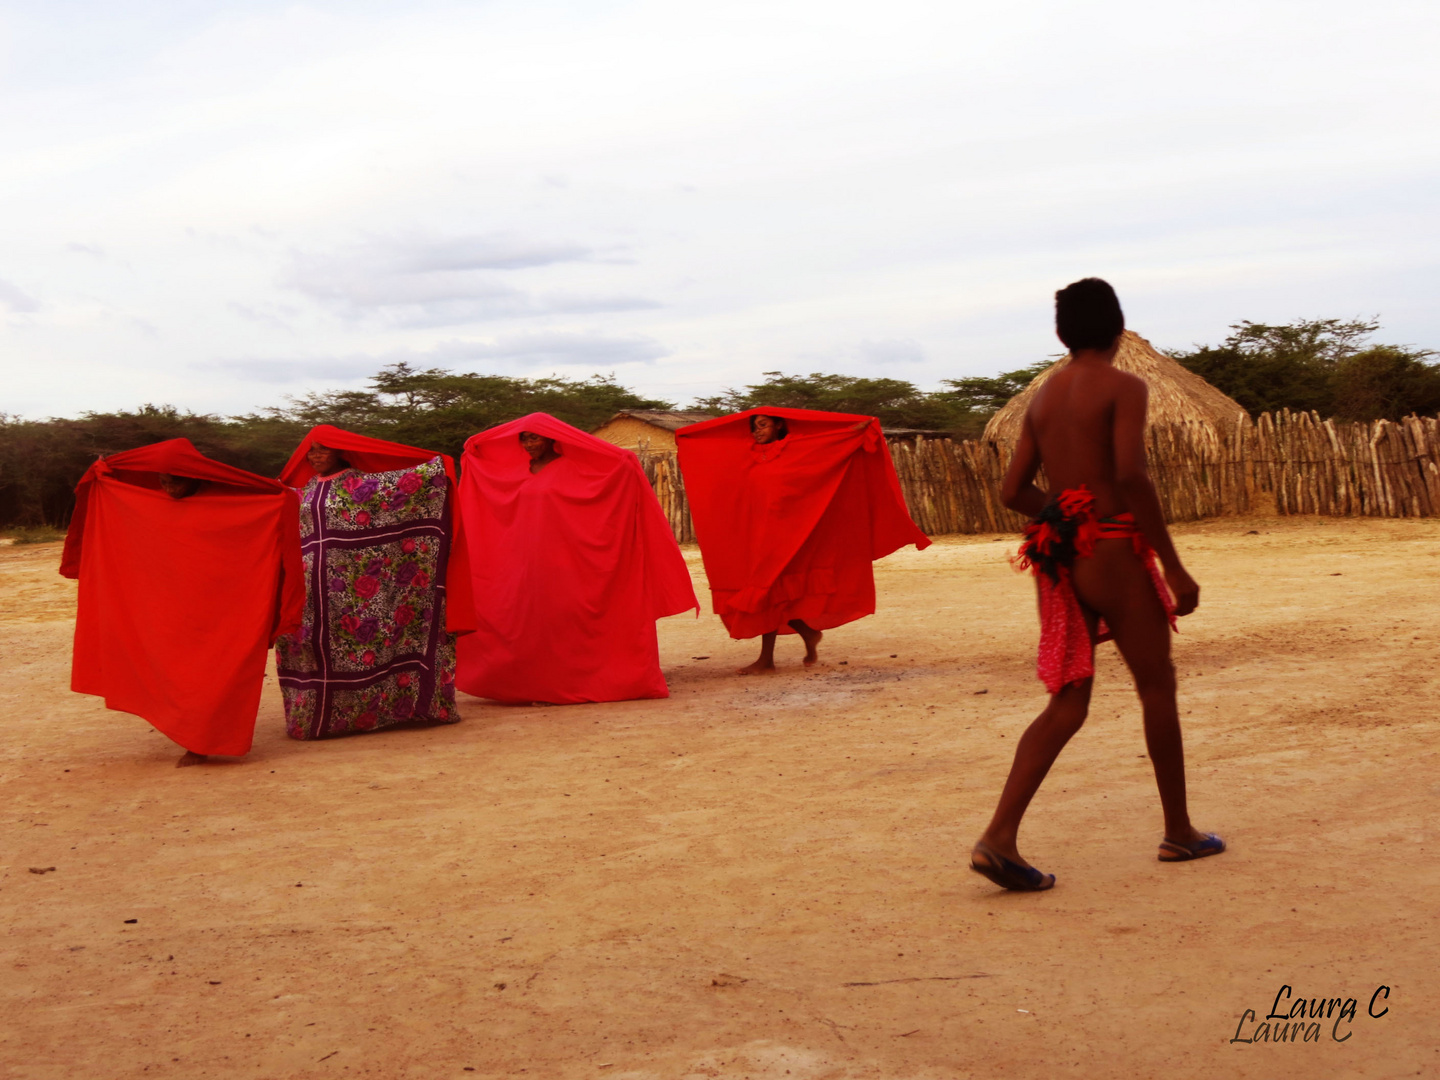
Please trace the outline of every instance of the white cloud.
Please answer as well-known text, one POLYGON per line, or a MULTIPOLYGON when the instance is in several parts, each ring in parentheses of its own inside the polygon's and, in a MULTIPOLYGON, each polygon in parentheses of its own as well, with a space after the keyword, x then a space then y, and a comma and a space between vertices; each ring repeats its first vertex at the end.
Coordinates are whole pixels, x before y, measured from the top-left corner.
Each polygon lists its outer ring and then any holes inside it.
POLYGON ((864 340, 858 348, 860 361, 864 366, 877 365, 910 364, 920 363, 925 359, 924 352, 920 345, 912 340, 896 339, 864 340))
POLYGON ((501 368, 511 375, 528 375, 612 370, 616 368, 651 364, 667 352, 658 342, 639 336, 610 336, 568 332, 553 332, 503 336, 490 339, 448 339, 424 350, 401 350, 327 358, 238 358, 197 365, 198 370, 226 373, 241 380, 276 384, 311 383, 328 380, 335 383, 355 383, 401 361, 420 370, 437 367, 460 372, 501 368))
POLYGON ((589 261, 592 251, 581 244, 527 241, 509 236, 461 236, 412 240, 372 240, 320 255, 296 254, 282 283, 327 304, 351 320, 378 317, 406 327, 453 325, 541 315, 643 310, 659 305, 643 298, 558 291, 532 292, 511 283, 515 277, 502 272, 589 261))
POLYGON ((0 279, 0 305, 11 312, 20 313, 30 313, 38 311, 41 305, 37 300, 9 281, 0 279))

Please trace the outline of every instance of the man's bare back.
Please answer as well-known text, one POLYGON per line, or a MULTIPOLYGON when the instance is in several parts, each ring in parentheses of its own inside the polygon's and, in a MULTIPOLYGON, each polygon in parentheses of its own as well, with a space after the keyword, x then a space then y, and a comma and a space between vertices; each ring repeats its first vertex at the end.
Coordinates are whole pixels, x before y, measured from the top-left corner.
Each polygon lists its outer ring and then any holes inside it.
POLYGON ((1102 519, 1128 512, 1134 514, 1136 525, 1158 558, 1176 602, 1176 616, 1188 615, 1198 604, 1199 587, 1182 567, 1166 528, 1159 499, 1149 478, 1145 455, 1145 428, 1149 389, 1142 379, 1112 367, 1119 345, 1119 338, 1107 349, 1077 349, 1069 362, 1042 385, 1026 414, 1024 425, 1001 495, 1007 506, 1035 518, 1055 493, 1085 487, 1094 495, 1094 514, 1102 519), (1042 493, 1032 482, 1043 464, 1052 491, 1042 493))
POLYGON ((1200 590, 1178 559, 1146 464, 1144 439, 1148 391, 1144 381, 1112 367, 1123 333, 1123 315, 1109 285, 1089 278, 1057 293, 1057 332, 1071 350, 1071 361, 1043 383, 1030 407, 1001 492, 1005 505, 1034 519, 1045 513, 1072 538, 1063 562, 1047 567, 1055 585, 1037 578, 1043 600, 1047 589, 1072 591, 1084 621, 1079 640, 1089 639, 1089 655, 1082 651, 1079 672, 1054 678, 1050 703, 1023 734, 994 817, 972 853, 971 869, 1014 891, 1042 891, 1054 886, 1054 876, 1041 873, 1019 856, 1016 840, 1021 819, 1060 751, 1086 720, 1093 681, 1093 648, 1102 618, 1132 673, 1144 713, 1145 736, 1161 797, 1166 829, 1158 857, 1163 861, 1187 861, 1224 851, 1224 841, 1194 829, 1188 816, 1183 756, 1165 591, 1152 576, 1150 559, 1158 558, 1178 617, 1194 611, 1200 590), (1051 491, 1037 489, 1033 481, 1043 465, 1051 491), (1115 538, 1103 539, 1105 521, 1113 522, 1115 538), (1083 549, 1072 541, 1084 531, 1083 549))
POLYGON ((1117 491, 1113 430, 1117 413, 1123 415, 1137 396, 1142 406, 1147 389, 1142 379, 1113 368, 1113 350, 1107 355, 1068 364, 1053 375, 1039 390, 1025 417, 1053 491, 1087 486, 1094 495, 1097 515, 1110 516, 1129 509, 1117 491))

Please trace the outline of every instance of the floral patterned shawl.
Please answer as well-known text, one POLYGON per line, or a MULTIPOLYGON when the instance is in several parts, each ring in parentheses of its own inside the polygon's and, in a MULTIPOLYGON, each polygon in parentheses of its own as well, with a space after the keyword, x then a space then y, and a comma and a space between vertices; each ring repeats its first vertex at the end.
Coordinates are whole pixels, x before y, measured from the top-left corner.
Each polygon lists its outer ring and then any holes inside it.
POLYGON ((445 469, 438 457, 415 467, 367 474, 350 469, 328 479, 312 477, 300 492, 301 543, 306 587, 305 611, 300 631, 277 641, 277 661, 289 735, 298 739, 314 739, 379 729, 405 723, 458 721, 454 692, 455 636, 446 632, 446 566, 451 537, 445 469))

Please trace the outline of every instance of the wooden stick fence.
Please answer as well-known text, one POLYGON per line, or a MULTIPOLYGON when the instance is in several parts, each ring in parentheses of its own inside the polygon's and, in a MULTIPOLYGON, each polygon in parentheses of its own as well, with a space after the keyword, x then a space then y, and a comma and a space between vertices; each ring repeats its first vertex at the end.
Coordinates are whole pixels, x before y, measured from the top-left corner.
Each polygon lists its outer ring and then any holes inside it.
MULTIPOLYGON (((1440 418, 1410 416, 1401 421, 1341 422, 1323 419, 1316 413, 1284 411, 1251 419, 1243 414, 1221 431, 1198 423, 1154 425, 1147 431, 1147 458, 1167 520, 1175 522, 1242 513, 1315 514, 1329 516, 1440 517, 1440 418)), ((972 440, 893 438, 888 444, 911 516, 926 534, 1019 532, 1025 519, 1000 505, 999 490, 1011 454, 1005 445, 972 440)), ((686 544, 695 538, 675 453, 641 451, 638 456, 677 538, 686 544)))
POLYGON ((650 451, 647 447, 636 451, 641 465, 654 490, 677 541, 681 543, 695 543, 693 525, 676 452, 650 451))

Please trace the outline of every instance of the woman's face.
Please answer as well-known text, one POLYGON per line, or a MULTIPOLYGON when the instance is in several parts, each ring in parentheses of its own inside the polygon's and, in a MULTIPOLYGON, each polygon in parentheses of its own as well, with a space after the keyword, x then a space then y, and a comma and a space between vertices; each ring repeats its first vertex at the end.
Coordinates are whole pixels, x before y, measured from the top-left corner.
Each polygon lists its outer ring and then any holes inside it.
POLYGON ((168 474, 159 474, 158 479, 159 485, 162 491, 173 499, 180 500, 194 494, 199 488, 201 481, 195 478, 168 474))
POLYGON ((775 418, 765 415, 758 415, 753 422, 752 435, 756 444, 766 444, 775 441, 779 436, 780 428, 775 418))
POLYGON ((533 461, 549 456, 553 450, 555 440, 531 432, 525 431, 520 433, 519 440, 522 447, 533 461))
POLYGON ((337 450, 318 444, 313 444, 306 455, 308 464, 320 475, 326 476, 339 470, 345 464, 342 456, 337 450))

